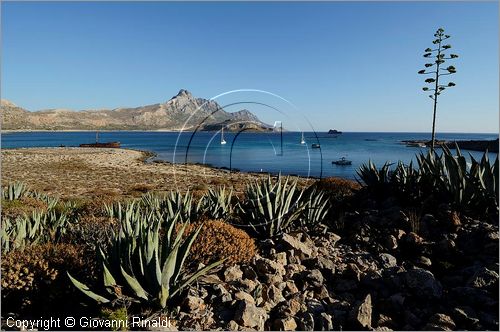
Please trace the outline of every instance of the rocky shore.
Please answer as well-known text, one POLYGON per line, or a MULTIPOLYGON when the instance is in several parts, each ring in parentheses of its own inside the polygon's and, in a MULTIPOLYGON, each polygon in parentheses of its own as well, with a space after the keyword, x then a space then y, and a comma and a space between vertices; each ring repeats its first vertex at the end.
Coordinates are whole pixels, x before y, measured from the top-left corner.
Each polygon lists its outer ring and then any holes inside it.
MULTIPOLYGON (((436 140, 435 142, 437 147, 444 145, 451 149, 455 148, 455 144, 457 144, 459 148, 464 150, 479 151, 483 152, 485 151, 497 153, 499 152, 499 139, 494 140, 464 140, 450 141, 436 140)), ((428 140, 405 140, 401 142, 410 145, 416 145, 421 144, 430 147, 432 142, 428 140)))

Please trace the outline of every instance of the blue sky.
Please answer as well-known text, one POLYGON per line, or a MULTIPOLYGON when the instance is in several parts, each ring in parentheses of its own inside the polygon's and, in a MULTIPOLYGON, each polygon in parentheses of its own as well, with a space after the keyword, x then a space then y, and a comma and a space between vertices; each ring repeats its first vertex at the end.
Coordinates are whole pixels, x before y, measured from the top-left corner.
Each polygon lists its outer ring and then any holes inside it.
MULTIPOLYGON (((287 99, 297 106, 318 131, 333 128, 348 131, 430 131, 432 120, 432 102, 422 90, 423 78, 416 73, 424 65, 423 50, 431 45, 435 29, 442 26, 452 37, 453 52, 461 56, 454 63, 458 73, 452 77, 457 86, 443 93, 438 110, 437 129, 442 132, 497 132, 499 119, 499 79, 498 2, 428 2, 396 3, 392 2, 252 3, 92 2, 82 3, 2 2, 2 49, 1 96, 29 110, 52 108, 89 109, 145 105, 166 101, 184 87, 199 97, 209 98, 229 90, 248 88, 270 91, 287 99)), ((265 112, 248 107, 266 121, 273 120, 265 112)))

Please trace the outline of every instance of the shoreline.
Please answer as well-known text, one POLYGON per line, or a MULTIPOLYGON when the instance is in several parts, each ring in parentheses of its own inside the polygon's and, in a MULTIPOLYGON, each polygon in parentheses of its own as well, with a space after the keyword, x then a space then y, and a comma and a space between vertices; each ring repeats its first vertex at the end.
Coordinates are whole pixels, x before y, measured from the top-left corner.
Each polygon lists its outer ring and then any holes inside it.
MULTIPOLYGON (((451 149, 455 149, 455 144, 462 150, 466 150, 483 152, 487 151, 491 153, 499 153, 499 140, 498 138, 494 140, 456 140, 452 141, 442 140, 436 140, 435 143, 438 148, 440 148, 444 145, 451 149)), ((424 145, 421 147, 430 147, 432 141, 428 140, 403 140, 402 143, 410 147, 413 147, 413 145, 424 145)))
MULTIPOLYGON (((231 171, 200 164, 176 164, 166 161, 154 162, 156 154, 149 151, 120 148, 44 147, 42 148, 24 148, 2 149, 2 185, 12 182, 20 181, 25 183, 31 188, 49 194, 53 194, 63 198, 94 197, 98 196, 121 197, 137 197, 148 191, 164 192, 176 189, 183 191, 189 190, 195 192, 200 192, 212 187, 224 186, 232 189, 237 193, 242 194, 249 181, 276 175, 268 173, 245 172, 237 170, 231 171)), ((298 180, 301 185, 312 183, 317 179, 288 175, 298 180)))

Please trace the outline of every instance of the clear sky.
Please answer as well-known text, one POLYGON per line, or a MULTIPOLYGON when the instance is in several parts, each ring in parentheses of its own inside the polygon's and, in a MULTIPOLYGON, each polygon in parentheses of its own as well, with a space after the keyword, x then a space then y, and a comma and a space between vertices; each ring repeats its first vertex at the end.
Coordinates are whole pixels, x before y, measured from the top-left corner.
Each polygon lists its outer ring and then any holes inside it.
POLYGON ((209 98, 229 90, 248 88, 270 91, 291 101, 306 115, 317 130, 333 128, 348 131, 430 131, 432 119, 432 102, 422 90, 423 77, 416 74, 424 65, 423 50, 431 45, 435 29, 442 26, 452 37, 453 52, 461 56, 453 63, 459 72, 451 77, 458 86, 443 93, 438 110, 438 132, 497 132, 499 121, 499 37, 498 2, 424 2, 402 3, 387 2, 251 3, 96 2, 78 3, 8 2, 2 1, 2 46, 1 97, 30 110, 53 108, 90 109, 145 105, 166 101, 184 87, 199 97, 209 98))

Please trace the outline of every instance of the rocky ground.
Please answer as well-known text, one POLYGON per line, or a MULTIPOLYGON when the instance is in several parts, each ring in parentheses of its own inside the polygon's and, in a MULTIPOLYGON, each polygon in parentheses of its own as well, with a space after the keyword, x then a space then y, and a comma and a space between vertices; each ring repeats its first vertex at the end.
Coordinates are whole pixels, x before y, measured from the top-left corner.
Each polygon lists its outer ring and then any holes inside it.
POLYGON ((476 330, 488 329, 498 330, 498 243, 498 227, 477 220, 461 219, 456 215, 443 215, 441 219, 428 214, 423 218, 418 230, 425 238, 412 231, 412 221, 397 207, 385 208, 347 214, 342 237, 332 232, 313 235, 305 233, 285 234, 274 240, 259 242, 260 254, 249 264, 232 266, 201 279, 197 287, 192 287, 181 306, 181 311, 176 317, 178 329, 281 330, 476 330))

